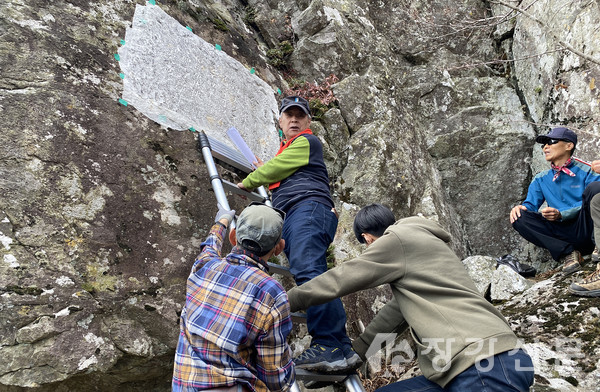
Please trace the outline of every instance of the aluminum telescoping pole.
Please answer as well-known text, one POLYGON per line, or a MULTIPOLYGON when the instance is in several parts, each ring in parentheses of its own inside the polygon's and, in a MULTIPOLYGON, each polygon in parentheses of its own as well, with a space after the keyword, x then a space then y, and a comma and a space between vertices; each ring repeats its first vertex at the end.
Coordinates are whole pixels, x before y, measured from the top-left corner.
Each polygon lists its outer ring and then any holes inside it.
POLYGON ((210 178, 211 184, 218 202, 224 209, 231 210, 222 183, 212 156, 210 144, 207 136, 204 131, 199 131, 199 142, 202 154, 207 167, 210 178))
POLYGON ((256 189, 259 194, 264 198, 265 202, 265 204, 272 207, 272 203, 266 190, 263 186, 261 186, 256 189))
POLYGON ((294 381, 294 382, 290 388, 289 392, 301 392, 300 388, 297 381, 294 381))
POLYGON ((346 387, 349 392, 366 392, 362 384, 358 375, 354 374, 348 377, 344 382, 344 383, 346 387))

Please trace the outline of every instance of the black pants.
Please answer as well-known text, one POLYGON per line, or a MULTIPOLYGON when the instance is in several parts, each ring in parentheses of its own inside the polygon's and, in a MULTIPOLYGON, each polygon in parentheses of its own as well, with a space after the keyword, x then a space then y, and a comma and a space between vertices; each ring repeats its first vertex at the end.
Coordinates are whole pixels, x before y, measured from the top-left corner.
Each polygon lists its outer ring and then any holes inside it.
POLYGON ((558 261, 561 257, 569 254, 575 250, 579 251, 584 255, 592 253, 595 247, 594 238, 594 225, 599 228, 597 235, 600 240, 600 196, 594 197, 600 193, 600 182, 593 182, 587 186, 582 195, 582 207, 576 218, 565 222, 555 221, 549 221, 543 217, 541 213, 523 210, 520 217, 511 225, 524 238, 535 245, 549 250, 554 260, 558 261), (593 218, 597 221, 595 225, 593 218))

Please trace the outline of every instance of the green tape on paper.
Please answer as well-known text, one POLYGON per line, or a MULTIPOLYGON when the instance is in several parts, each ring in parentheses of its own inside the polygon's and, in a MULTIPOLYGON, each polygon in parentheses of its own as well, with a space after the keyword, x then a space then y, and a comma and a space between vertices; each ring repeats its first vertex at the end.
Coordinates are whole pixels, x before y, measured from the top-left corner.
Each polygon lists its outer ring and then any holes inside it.
POLYGON ((148 3, 152 5, 156 5, 156 4, 155 0, 148 0, 148 3))
POLYGON ((167 122, 167 117, 164 115, 159 115, 158 118, 161 122, 167 122))
POLYGON ((123 73, 119 73, 120 78, 123 79, 125 78, 125 75, 123 73))
POLYGON ((119 100, 118 98, 118 102, 124 106, 127 106, 128 105, 127 101, 124 101, 126 100, 120 98, 119 100))
POLYGON ((282 93, 282 92, 278 87, 277 92, 280 96, 282 93))
POLYGON ((188 129, 192 132, 196 132, 195 128, 191 127, 188 129))
POLYGON ((114 58, 118 61, 120 61, 120 57, 119 54, 114 54, 114 58))
POLYGON ((254 74, 255 72, 255 68, 251 68, 250 70, 250 74, 254 74))
POLYGON ((215 44, 215 48, 220 51, 222 50, 221 46, 219 44, 215 44))
POLYGON ((190 31, 192 31, 192 28, 188 26, 185 27, 190 31))
POLYGON ((121 45, 125 45, 126 41, 122 39, 121 38, 120 43, 121 45))

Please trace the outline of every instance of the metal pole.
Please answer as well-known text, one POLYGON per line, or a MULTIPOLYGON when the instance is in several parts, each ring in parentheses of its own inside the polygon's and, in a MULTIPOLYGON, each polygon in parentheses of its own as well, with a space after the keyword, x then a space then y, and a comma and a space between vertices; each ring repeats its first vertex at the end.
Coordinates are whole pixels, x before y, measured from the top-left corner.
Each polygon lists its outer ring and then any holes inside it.
POLYGON ((294 382, 290 388, 289 392, 301 392, 300 388, 297 381, 294 381, 294 382))
POLYGON ((265 188, 262 186, 257 188, 258 193, 265 199, 265 204, 272 207, 272 203, 265 188))
POLYGON ((211 184, 218 202, 222 206, 227 209, 231 209, 227 200, 223 186, 211 153, 211 149, 210 144, 206 135, 203 131, 199 131, 199 142, 201 147, 201 151, 207 167, 210 178, 211 184))
MULTIPOLYGON (((211 185, 214 191, 217 200, 220 205, 227 210, 232 210, 228 202, 225 191, 223 187, 222 181, 219 175, 211 153, 211 147, 207 136, 204 131, 199 131, 199 142, 204 160, 210 177, 211 185)), ((235 228, 235 217, 230 224, 230 228, 235 228)))
POLYGON ((354 374, 347 377, 344 381, 344 383, 346 387, 349 392, 366 392, 362 384, 358 375, 354 374))

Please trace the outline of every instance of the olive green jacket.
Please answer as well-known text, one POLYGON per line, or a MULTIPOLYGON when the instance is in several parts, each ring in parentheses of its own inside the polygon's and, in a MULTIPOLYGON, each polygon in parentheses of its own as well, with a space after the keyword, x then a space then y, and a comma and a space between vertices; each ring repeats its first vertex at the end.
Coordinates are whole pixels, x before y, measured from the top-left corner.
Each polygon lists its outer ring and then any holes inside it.
POLYGON ((369 348, 378 333, 386 334, 409 327, 412 337, 416 341, 419 364, 424 376, 443 387, 478 360, 519 347, 517 338, 500 312, 479 293, 461 262, 448 245, 450 235, 433 221, 417 217, 411 217, 400 220, 388 228, 384 234, 370 245, 364 253, 288 292, 291 310, 295 311, 326 302, 351 293, 389 283, 394 298, 383 307, 366 329, 353 343, 355 349, 362 357, 378 350, 369 348))

